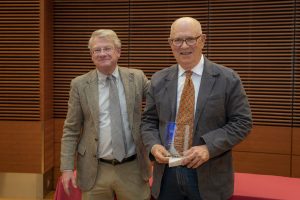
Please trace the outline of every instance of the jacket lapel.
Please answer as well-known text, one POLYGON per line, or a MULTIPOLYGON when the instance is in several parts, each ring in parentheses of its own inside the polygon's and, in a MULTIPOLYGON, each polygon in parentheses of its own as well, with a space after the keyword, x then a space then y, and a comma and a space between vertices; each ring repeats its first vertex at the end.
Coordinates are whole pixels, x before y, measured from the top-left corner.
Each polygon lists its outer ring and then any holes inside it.
POLYGON ((99 120, 99 100, 98 83, 98 79, 96 70, 93 70, 89 75, 87 82, 87 86, 85 88, 85 92, 87 101, 92 118, 96 127, 97 133, 99 132, 99 128, 98 124, 99 120))
POLYGON ((168 101, 162 101, 167 103, 166 107, 166 111, 170 111, 171 109, 171 113, 170 120, 175 122, 176 116, 177 95, 178 74, 178 69, 177 65, 173 65, 170 70, 171 70, 169 74, 165 77, 165 94, 164 99, 168 99, 168 101))
POLYGON ((129 69, 121 67, 117 67, 119 68, 119 73, 123 84, 125 95, 126 102, 127 108, 128 117, 130 129, 131 131, 133 124, 133 113, 135 102, 135 89, 136 89, 134 85, 134 74, 129 72, 129 69))
POLYGON ((215 69, 215 68, 209 60, 205 57, 204 58, 204 67, 199 90, 195 115, 195 122, 194 129, 195 131, 203 111, 208 98, 211 93, 214 84, 216 79, 216 76, 218 76, 218 72, 215 69))

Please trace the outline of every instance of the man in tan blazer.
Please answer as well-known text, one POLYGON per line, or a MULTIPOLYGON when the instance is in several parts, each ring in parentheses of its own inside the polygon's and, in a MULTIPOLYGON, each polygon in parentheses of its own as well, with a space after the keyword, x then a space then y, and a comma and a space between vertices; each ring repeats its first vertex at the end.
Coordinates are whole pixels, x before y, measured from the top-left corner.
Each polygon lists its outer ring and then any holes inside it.
POLYGON ((63 135, 61 141, 61 162, 62 180, 65 191, 70 194, 69 182, 75 187, 79 186, 82 191, 82 196, 83 200, 91 199, 111 200, 116 195, 119 200, 141 200, 150 198, 150 192, 148 180, 150 175, 150 163, 147 158, 145 149, 142 142, 140 132, 142 100, 148 88, 149 81, 141 70, 119 67, 117 63, 121 53, 121 43, 118 37, 114 31, 106 29, 93 31, 89 43, 89 47, 92 59, 96 67, 96 69, 77 77, 72 80, 68 105, 68 113, 64 124, 63 135), (116 145, 115 138, 121 138, 121 145, 116 145), (119 114, 116 115, 112 109, 118 108, 119 114), (77 169, 77 177, 75 178, 73 171, 77 169), (116 96, 110 97, 114 92, 116 96), (111 89, 114 85, 115 90, 111 89))

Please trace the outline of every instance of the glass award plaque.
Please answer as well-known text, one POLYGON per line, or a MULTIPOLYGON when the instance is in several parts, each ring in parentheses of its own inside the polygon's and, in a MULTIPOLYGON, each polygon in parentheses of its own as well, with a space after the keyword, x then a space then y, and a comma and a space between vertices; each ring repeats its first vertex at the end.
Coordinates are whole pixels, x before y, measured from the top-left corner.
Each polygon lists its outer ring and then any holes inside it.
POLYGON ((173 122, 168 122, 165 137, 165 146, 166 150, 170 153, 169 163, 169 167, 171 167, 181 165, 181 162, 183 158, 183 152, 189 149, 189 125, 184 124, 180 124, 173 122))

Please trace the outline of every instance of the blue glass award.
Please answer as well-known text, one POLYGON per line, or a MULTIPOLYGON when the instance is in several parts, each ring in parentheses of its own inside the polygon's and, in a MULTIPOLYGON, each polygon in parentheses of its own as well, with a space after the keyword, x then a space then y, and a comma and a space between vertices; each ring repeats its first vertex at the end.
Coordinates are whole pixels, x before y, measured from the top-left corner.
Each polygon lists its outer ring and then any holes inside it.
POLYGON ((165 138, 165 146, 166 150, 170 153, 169 164, 170 167, 175 166, 181 165, 181 162, 183 158, 183 152, 187 150, 189 147, 189 125, 184 124, 180 124, 173 122, 168 122, 166 129, 165 138))

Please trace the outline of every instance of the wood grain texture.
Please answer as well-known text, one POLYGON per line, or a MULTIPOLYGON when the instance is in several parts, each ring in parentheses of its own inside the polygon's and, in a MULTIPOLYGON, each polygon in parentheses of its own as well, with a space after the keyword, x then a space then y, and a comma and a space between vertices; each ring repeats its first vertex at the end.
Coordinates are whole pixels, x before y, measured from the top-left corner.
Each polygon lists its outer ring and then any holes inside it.
POLYGON ((35 173, 42 173, 42 145, 43 147, 42 138, 42 131, 40 122, 33 122, 11 121, 0 121, 0 128, 1 132, 0 137, 0 172, 12 172, 35 173))
POLYGON ((293 135, 292 139, 293 137, 292 142, 292 154, 295 155, 296 155, 300 156, 300 128, 293 128, 293 132, 292 137, 293 135))
POLYGON ((272 154, 264 153, 242 152, 233 152, 235 172, 240 172, 250 173, 261 174, 273 175, 286 176, 290 176, 291 174, 291 166, 290 164, 291 156, 289 155, 272 154))
POLYGON ((44 166, 44 172, 48 171, 54 167, 54 143, 54 121, 55 120, 51 119, 46 121, 42 124, 44 124, 43 128, 44 132, 44 144, 43 148, 44 156, 44 166))
POLYGON ((295 177, 300 178, 300 156, 292 156, 292 177, 295 177))
POLYGON ((258 152, 263 153, 288 154, 291 154, 291 140, 292 128, 290 127, 286 127, 264 126, 253 126, 253 128, 251 132, 246 139, 234 148, 235 151, 258 152))
POLYGON ((63 129, 64 119, 55 119, 54 122, 54 139, 55 137, 54 142, 54 186, 56 186, 58 178, 61 174, 60 169, 60 156, 61 142, 61 138, 63 131, 63 129))

